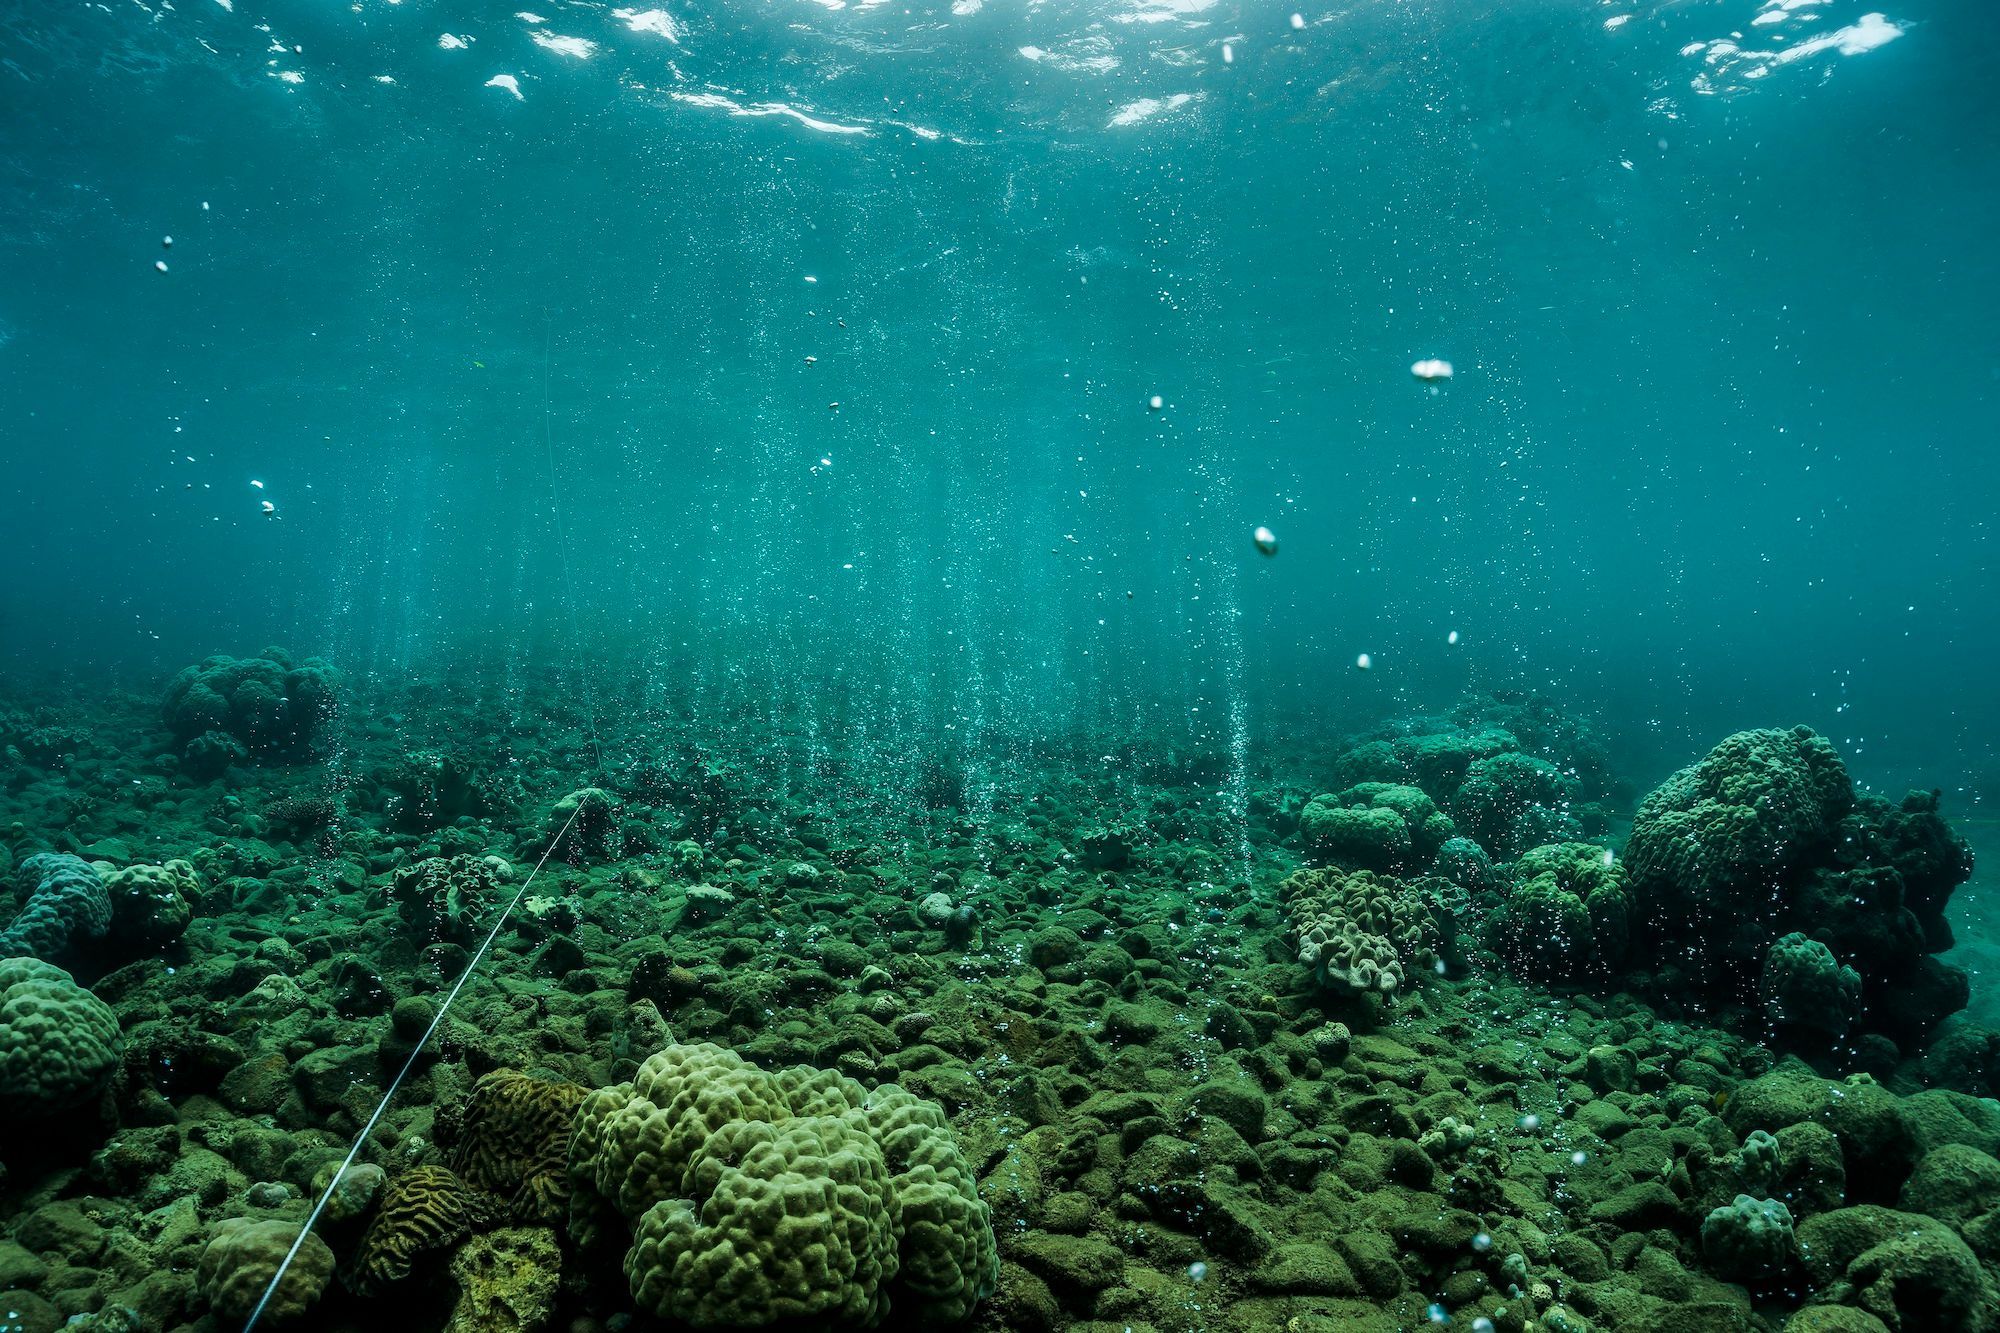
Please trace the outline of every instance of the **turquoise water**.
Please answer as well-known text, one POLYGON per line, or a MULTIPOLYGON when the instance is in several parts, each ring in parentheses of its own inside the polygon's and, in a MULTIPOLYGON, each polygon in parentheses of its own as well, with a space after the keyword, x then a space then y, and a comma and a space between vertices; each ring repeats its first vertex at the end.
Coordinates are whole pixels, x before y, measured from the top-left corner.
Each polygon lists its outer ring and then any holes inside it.
POLYGON ((2000 709, 1996 709, 2000 381, 2000 10, 1967 0, 1877 11, 1865 0, 1365 0, 1314 9, 1194 0, 515 0, 526 8, 429 0, 0 0, 0 1188, 0 1332, 400 1327, 525 1333, 801 1326, 1308 1332, 2000 1329, 2000 709), (783 1272, 747 1218, 847 1216, 855 1262, 827 1261, 781 1311, 717 1254, 783 1272), (647 1157, 683 1081, 736 1111, 647 1157))
POLYGON ((1855 6, 1367 4, 1308 13, 1208 5, 766 5, 735 11, 281 6, 13 7, 6 20, 5 293, 0 405, 11 424, 6 652, 24 670, 166 672, 217 647, 308 641, 365 673, 566 653, 611 682, 670 672, 699 699, 785 697, 832 719, 865 713, 907 734, 1157 721, 1223 744, 1230 717, 1265 735, 1302 716, 1363 716, 1520 680, 1617 715, 1619 737, 1661 772, 1722 731, 1783 715, 1852 741, 1887 779, 1984 786, 1993 767, 1984 666, 1990 652, 1995 144, 1989 17, 1975 4, 1870 20, 1855 6), (1458 371, 1436 394, 1407 368, 1432 356, 1458 371), (1275 561, 1251 549, 1260 523, 1283 540, 1275 561))

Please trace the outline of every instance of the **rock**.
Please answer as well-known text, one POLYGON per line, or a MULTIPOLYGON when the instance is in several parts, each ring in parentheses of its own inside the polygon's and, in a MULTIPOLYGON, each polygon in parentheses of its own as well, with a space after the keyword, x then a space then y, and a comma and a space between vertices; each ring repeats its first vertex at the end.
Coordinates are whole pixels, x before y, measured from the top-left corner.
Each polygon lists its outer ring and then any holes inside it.
POLYGON ((1397 1261, 1395 1246, 1389 1238, 1377 1232, 1363 1231, 1340 1236, 1334 1243, 1335 1252, 1344 1261, 1367 1295, 1384 1301, 1406 1290, 1407 1280, 1397 1261))
POLYGON ((40 1257, 13 1241, 0 1240, 0 1290, 37 1287, 49 1273, 48 1265, 40 1257))
POLYGON ((1007 1246, 1009 1257, 1044 1279, 1054 1288, 1083 1293, 1093 1293, 1119 1284, 1124 1276, 1125 1256, 1117 1247, 1097 1236, 1054 1235, 1044 1232, 1027 1232, 1007 1246))
POLYGON ((1648 1180, 1625 1187, 1609 1198, 1592 1205, 1589 1210, 1590 1221, 1609 1224, 1622 1231, 1644 1231, 1657 1226, 1671 1226, 1681 1220, 1681 1201, 1659 1180, 1648 1180))
POLYGON ((1213 1116, 1227 1124, 1251 1144, 1261 1141, 1269 1108, 1265 1097, 1254 1088, 1241 1081, 1217 1081, 1202 1083, 1189 1094, 1186 1104, 1188 1111, 1213 1116))
POLYGON ((1615 1139, 1635 1128, 1638 1123, 1631 1115, 1613 1103, 1598 1098, 1586 1103, 1577 1109, 1574 1118, 1579 1127, 1607 1141, 1615 1139))
POLYGON ((1793 1314, 1784 1324, 1782 1333, 1889 1333, 1888 1327, 1873 1315, 1849 1306, 1816 1305, 1807 1307, 1793 1314))
POLYGON ((1933 1216, 1960 1230, 1973 1219, 2000 1206, 2000 1161, 1973 1147, 1962 1144, 1948 1144, 1932 1150, 1921 1159, 1901 1192, 1899 1206, 1902 1211, 1933 1216))
POLYGON ((1624 1047, 1601 1045, 1590 1048, 1585 1057, 1585 1078, 1592 1088, 1600 1094, 1616 1091, 1630 1092, 1636 1083, 1637 1061, 1633 1054, 1624 1047))
POLYGON ((341 1108, 354 1085, 373 1080, 377 1065, 374 1051, 366 1047, 339 1046, 316 1049, 302 1057, 292 1066, 292 1080, 302 1099, 315 1110, 325 1113, 341 1108))
POLYGON ((1310 1240, 1279 1244, 1261 1265, 1251 1273, 1248 1283, 1252 1290, 1271 1294, 1355 1297, 1363 1294, 1361 1287, 1345 1260, 1331 1248, 1310 1240))

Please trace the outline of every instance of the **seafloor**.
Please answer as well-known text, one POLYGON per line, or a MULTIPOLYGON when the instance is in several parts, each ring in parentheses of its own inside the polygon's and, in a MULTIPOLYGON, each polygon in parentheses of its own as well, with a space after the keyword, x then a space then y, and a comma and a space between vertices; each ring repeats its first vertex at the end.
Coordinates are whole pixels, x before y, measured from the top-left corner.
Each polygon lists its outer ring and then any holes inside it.
POLYGON ((1968 1020, 1946 912, 1972 861, 1932 794, 1859 795, 1831 745, 1801 728, 1739 733, 1646 796, 1619 778, 1592 730, 1537 699, 1488 697, 1261 759, 1241 786, 1215 757, 1141 743, 1022 744, 983 775, 914 753, 890 783, 880 755, 758 715, 700 722, 617 711, 602 733, 553 685, 523 684, 499 701, 436 683, 386 696, 274 651, 208 661, 147 699, 15 690, 0 719, 0 1215, 0 1331, 241 1328, 316 1199, 329 1204, 262 1314, 268 1328, 591 1332, 655 1326, 1152 1330, 1592 1330, 1979 1331, 2000 1321, 2000 1036, 1968 1020), (554 854, 427 1045, 437 1003, 557 832, 554 854), (412 1070, 353 1168, 333 1171, 406 1060, 412 1070))

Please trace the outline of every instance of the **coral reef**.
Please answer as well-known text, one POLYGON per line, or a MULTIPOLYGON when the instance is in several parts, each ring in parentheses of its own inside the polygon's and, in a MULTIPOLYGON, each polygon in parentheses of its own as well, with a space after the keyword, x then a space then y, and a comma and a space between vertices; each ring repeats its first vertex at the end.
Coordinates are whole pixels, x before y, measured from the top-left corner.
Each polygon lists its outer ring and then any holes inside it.
POLYGON ((109 929, 65 946, 80 986, 33 959, 0 964, 23 977, 36 1037, 0 1036, 0 1086, 0 1311, 25 1327, 211 1333, 261 1270, 224 1239, 257 1228, 286 1242, 331 1185, 305 1273, 319 1299, 296 1326, 535 1333, 651 1323, 741 1328, 783 1311, 793 1327, 964 1325, 976 1333, 1469 1327, 1516 1333, 1766 1333, 1993 1325, 2000 1191, 2000 1037, 1962 1010, 1966 979, 1940 956, 1971 860, 1933 793, 1814 803, 1819 747, 1792 734, 1724 751, 1706 795, 1670 792, 1640 823, 1649 882, 1592 801, 1620 790, 1595 734, 1532 697, 1482 698, 1329 745, 1310 735, 1251 757, 1240 787, 1213 754, 1086 735, 1023 747, 1003 782, 949 754, 914 764, 775 712, 719 724, 607 707, 604 732, 531 679, 502 715, 450 682, 345 686, 338 770, 280 764, 224 731, 169 737, 148 698, 0 700, 0 737, 20 758, 0 793, 0 864, 31 895, 30 849, 96 865, 109 929), (441 1000, 554 830, 540 816, 585 773, 604 784, 572 806, 594 837, 552 856, 448 1013, 441 1000), (1374 872, 1313 847, 1301 828, 1312 806, 1393 814, 1410 849, 1374 872), (201 780, 192 757, 206 737, 235 756, 223 781, 201 780), (409 1072, 354 1163, 335 1173, 405 1061, 409 1072))

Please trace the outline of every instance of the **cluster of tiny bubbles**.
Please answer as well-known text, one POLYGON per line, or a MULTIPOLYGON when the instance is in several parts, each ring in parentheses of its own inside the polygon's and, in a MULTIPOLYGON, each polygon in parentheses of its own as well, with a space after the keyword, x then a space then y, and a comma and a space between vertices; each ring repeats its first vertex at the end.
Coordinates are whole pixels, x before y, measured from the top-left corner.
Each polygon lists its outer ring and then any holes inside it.
POLYGON ((1492 1236, 1488 1233, 1483 1231, 1476 1234, 1471 1241, 1472 1248, 1479 1253, 1485 1253, 1491 1250, 1494 1242, 1492 1236))
POLYGON ((1532 1112, 1521 1115, 1517 1123, 1522 1130, 1532 1133, 1538 1131, 1541 1125, 1541 1118, 1532 1112))
POLYGON ((1206 1280, 1209 1271, 1206 1263, 1201 1261, 1194 1261, 1187 1266, 1187 1276, 1192 1283, 1199 1284, 1206 1280))
MULTIPOLYGON (((1431 1324, 1439 1326, 1449 1325, 1452 1321, 1449 1311, 1442 1303, 1434 1302, 1427 1308, 1426 1315, 1431 1324)), ((1496 1326, 1492 1318, 1482 1315, 1474 1318, 1469 1325, 1473 1333, 1495 1333, 1496 1326)))

